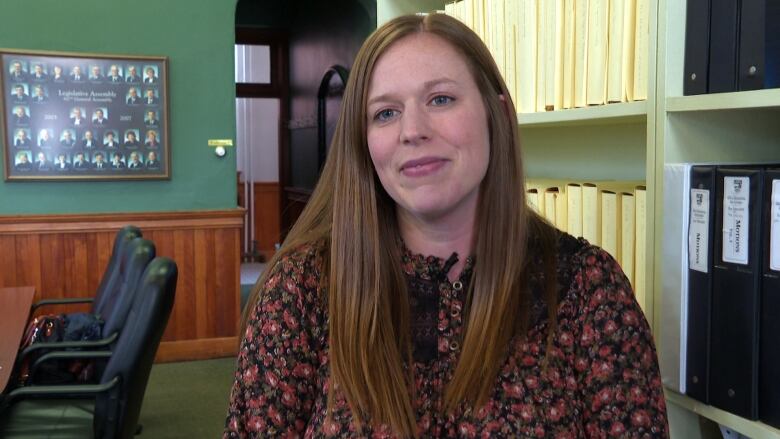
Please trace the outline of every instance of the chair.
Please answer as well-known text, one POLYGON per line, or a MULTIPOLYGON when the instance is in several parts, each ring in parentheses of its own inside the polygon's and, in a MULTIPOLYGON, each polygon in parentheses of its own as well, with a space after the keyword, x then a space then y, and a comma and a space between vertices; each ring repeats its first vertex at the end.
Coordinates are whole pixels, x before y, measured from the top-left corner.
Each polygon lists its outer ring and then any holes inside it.
MULTIPOLYGON (((103 324, 100 340, 79 341, 37 342, 23 349, 17 357, 16 368, 17 374, 20 370, 21 365, 30 354, 37 353, 69 349, 110 349, 117 340, 124 327, 136 293, 137 287, 148 264, 154 259, 156 251, 154 245, 151 241, 141 238, 135 238, 126 244, 122 255, 119 259, 116 279, 113 287, 116 291, 104 295, 101 301, 103 324)), ((35 369, 52 357, 53 352, 49 352, 36 359, 30 369, 35 369)), ((102 368, 98 367, 98 377, 102 368)))
POLYGON ((97 351, 57 352, 59 358, 108 358, 108 362, 99 384, 52 386, 28 386, 13 390, 0 404, 0 437, 7 439, 26 437, 32 432, 43 437, 55 430, 58 434, 76 438, 127 439, 132 438, 136 432, 143 398, 154 358, 173 306, 177 279, 177 266, 171 259, 161 257, 153 260, 146 269, 136 292, 124 330, 117 342, 113 351, 97 351), (53 416, 40 415, 51 409, 55 402, 61 402, 53 416), (94 409, 91 421, 83 415, 94 409), (69 412, 64 409, 69 405, 79 407, 69 412), (84 397, 94 399, 94 403, 85 404, 84 397), (63 413, 73 413, 74 417, 64 417, 63 413), (73 399, 74 394, 83 399, 73 399))
POLYGON ((131 241, 136 238, 142 237, 142 233, 139 227, 128 225, 121 228, 117 233, 115 237, 112 253, 94 297, 90 298, 45 299, 34 304, 32 308, 33 312, 41 307, 49 305, 63 305, 85 303, 92 303, 90 313, 98 315, 102 314, 104 302, 110 295, 118 290, 117 285, 120 281, 120 276, 119 267, 124 250, 131 241))

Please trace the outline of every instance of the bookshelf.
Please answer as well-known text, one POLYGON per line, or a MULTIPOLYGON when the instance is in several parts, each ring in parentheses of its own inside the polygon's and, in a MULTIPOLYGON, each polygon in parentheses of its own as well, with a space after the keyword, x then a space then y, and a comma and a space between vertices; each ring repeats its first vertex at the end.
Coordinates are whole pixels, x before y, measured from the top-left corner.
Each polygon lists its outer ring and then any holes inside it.
MULTIPOLYGON (((567 178, 575 180, 644 180, 647 187, 647 207, 646 302, 643 307, 656 335, 664 311, 660 302, 661 273, 661 241, 663 220, 663 170, 666 163, 693 162, 780 162, 780 89, 693 96, 683 96, 683 72, 686 2, 674 0, 649 0, 649 63, 647 101, 642 101, 549 112, 518 114, 526 172, 528 178, 567 178)), ((720 410, 666 389, 672 438, 700 438, 721 437, 709 420, 753 438, 780 437, 780 430, 720 410)), ((400 14, 444 9, 445 0, 377 0, 377 21, 379 25, 400 14)))

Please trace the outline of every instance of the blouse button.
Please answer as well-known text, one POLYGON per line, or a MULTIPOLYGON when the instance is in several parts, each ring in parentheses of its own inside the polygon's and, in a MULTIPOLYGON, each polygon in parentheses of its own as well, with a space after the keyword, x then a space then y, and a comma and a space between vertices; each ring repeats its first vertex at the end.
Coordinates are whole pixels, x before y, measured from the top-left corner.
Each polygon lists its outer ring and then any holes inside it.
POLYGON ((449 346, 450 350, 454 351, 458 350, 459 346, 459 343, 456 341, 452 341, 449 346))
POLYGON ((451 317, 455 318, 459 316, 459 310, 454 308, 450 310, 450 313, 451 317))
POLYGON ((452 283, 453 288, 457 291, 461 291, 463 287, 463 286, 462 282, 458 280, 452 283))

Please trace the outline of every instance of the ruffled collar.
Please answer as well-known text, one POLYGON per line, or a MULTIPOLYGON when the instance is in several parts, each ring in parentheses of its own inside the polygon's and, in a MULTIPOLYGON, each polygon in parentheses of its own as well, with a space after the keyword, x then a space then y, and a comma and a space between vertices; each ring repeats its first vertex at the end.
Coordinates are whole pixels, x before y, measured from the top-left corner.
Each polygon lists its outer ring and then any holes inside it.
MULTIPOLYGON (((425 255, 412 252, 406 245, 402 245, 402 268, 405 274, 425 280, 447 280, 447 274, 452 266, 459 260, 459 255, 455 252, 447 259, 431 255, 425 255)), ((466 262, 463 271, 458 277, 462 279, 469 276, 473 270, 475 259, 473 255, 466 258, 466 262)))

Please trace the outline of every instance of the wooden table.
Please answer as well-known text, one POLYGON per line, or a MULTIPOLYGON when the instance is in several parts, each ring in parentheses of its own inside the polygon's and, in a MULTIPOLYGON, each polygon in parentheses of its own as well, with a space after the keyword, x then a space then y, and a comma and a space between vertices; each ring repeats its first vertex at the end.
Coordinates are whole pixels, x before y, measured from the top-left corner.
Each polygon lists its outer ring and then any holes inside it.
POLYGON ((9 288, 0 288, 0 393, 4 390, 10 377, 29 316, 35 289, 34 287, 13 287, 9 288))

